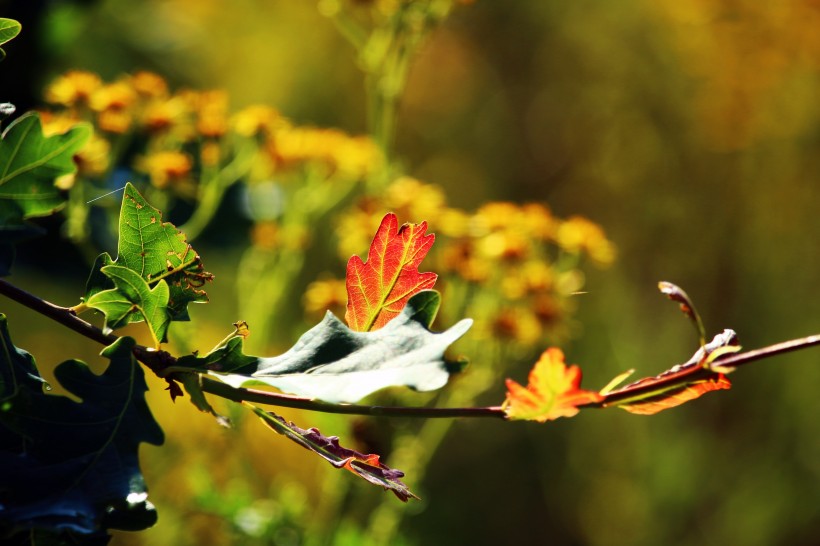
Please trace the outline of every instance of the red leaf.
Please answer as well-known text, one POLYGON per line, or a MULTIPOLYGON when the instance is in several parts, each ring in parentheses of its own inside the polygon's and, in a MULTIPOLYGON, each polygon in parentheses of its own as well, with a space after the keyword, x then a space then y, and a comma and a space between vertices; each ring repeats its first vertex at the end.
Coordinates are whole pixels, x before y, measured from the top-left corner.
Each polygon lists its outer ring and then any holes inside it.
POLYGON ((564 354, 560 349, 550 348, 543 353, 529 374, 529 385, 525 388, 513 380, 507 379, 506 383, 508 391, 504 406, 507 417, 514 420, 532 420, 543 422, 561 417, 572 417, 579 412, 578 406, 601 401, 605 398, 597 392, 580 389, 582 372, 577 365, 567 366, 564 361, 564 354))
POLYGON ((368 331, 380 328, 402 311, 408 299, 420 291, 433 288, 438 276, 432 272, 419 273, 418 267, 433 244, 435 238, 434 234, 425 234, 427 227, 426 221, 419 224, 405 224, 399 227, 396 215, 389 212, 383 219, 371 244, 366 263, 357 256, 351 257, 348 263, 346 281, 348 300, 345 318, 350 328, 356 331, 368 331))
MULTIPOLYGON (((618 405, 622 409, 632 413, 644 415, 652 415, 664 410, 675 407, 695 399, 708 392, 727 389, 731 387, 730 381, 721 373, 716 378, 712 378, 695 382, 689 385, 666 391, 633 403, 618 405)), ((629 386, 632 387, 656 380, 648 377, 629 386)))

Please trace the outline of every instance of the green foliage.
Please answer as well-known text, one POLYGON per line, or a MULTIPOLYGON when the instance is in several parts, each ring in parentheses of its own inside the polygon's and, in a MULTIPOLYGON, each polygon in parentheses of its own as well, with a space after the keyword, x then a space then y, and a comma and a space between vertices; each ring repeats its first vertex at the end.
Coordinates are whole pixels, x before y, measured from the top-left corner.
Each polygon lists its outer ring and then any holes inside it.
POLYGON ((120 338, 101 353, 111 362, 103 375, 95 376, 84 363, 74 360, 65 361, 55 369, 55 375, 62 386, 83 402, 43 392, 47 387, 38 372, 31 355, 13 345, 4 316, 0 316, 0 341, 3 350, 0 356, 0 438, 0 488, 3 492, 3 504, 0 508, 0 536, 37 537, 36 543, 49 534, 60 535, 52 538, 56 542, 69 539, 78 544, 93 544, 105 539, 107 529, 142 530, 154 524, 157 516, 153 506, 147 499, 147 492, 139 469, 137 448, 142 441, 160 446, 164 437, 143 398, 147 389, 142 370, 132 353, 135 343, 132 338, 120 338))
MULTIPOLYGON (((6 43, 18 35, 22 28, 20 22, 7 18, 0 18, 0 46, 6 43)), ((4 59, 6 55, 5 51, 0 47, 0 60, 4 59)))
POLYGON ((470 328, 472 321, 466 318, 442 333, 434 333, 427 330, 440 302, 440 297, 436 291, 423 291, 412 297, 399 315, 378 330, 370 332, 357 332, 350 329, 331 313, 327 313, 322 322, 304 334, 290 350, 279 356, 259 359, 252 364, 236 369, 230 374, 214 374, 223 381, 235 387, 256 384, 265 384, 290 393, 335 403, 356 401, 378 390, 392 386, 407 386, 420 391, 435 390, 445 385, 451 372, 461 364, 445 360, 444 353, 448 346, 459 338, 470 328))
POLYGON ((163 278, 153 288, 137 273, 126 267, 115 265, 107 265, 100 270, 113 281, 115 288, 99 291, 87 299, 86 306, 104 312, 106 319, 106 327, 112 330, 120 328, 130 323, 146 321, 156 346, 167 340, 167 331, 170 321, 168 309, 169 297, 169 287, 163 278))
POLYGON ((8 274, 13 256, 13 244, 42 233, 41 229, 25 221, 29 218, 48 215, 62 207, 66 201, 65 194, 54 185, 58 177, 76 172, 73 156, 85 144, 91 133, 91 128, 85 124, 76 125, 64 134, 47 137, 43 134, 39 114, 28 113, 15 120, 4 130, 0 144, 0 257, 0 275, 8 274))
POLYGON ((200 257, 187 242, 185 236, 171 224, 163 221, 161 212, 149 204, 129 182, 123 196, 119 226, 118 258, 114 261, 106 252, 97 257, 86 286, 85 307, 97 309, 105 314, 107 327, 113 330, 135 322, 147 322, 156 347, 167 340, 168 324, 174 320, 189 320, 187 305, 193 302, 207 302, 207 295, 200 287, 214 276, 205 271, 200 257))

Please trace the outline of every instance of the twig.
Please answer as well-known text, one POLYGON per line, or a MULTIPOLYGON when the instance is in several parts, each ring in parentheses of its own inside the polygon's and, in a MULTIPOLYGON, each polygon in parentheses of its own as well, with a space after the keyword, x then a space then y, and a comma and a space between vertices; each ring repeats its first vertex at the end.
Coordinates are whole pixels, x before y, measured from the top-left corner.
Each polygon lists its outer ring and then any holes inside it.
MULTIPOLYGON (((482 417, 505 418, 506 414, 502 406, 449 408, 396 406, 392 407, 342 404, 334 404, 296 396, 252 389, 237 388, 203 376, 202 391, 236 402, 245 401, 275 406, 295 408, 328 413, 394 417, 439 418, 477 418, 482 417)), ((69 308, 57 306, 23 290, 0 278, 0 293, 92 340, 107 346, 118 339, 115 335, 108 333, 80 318, 69 308)), ((663 390, 686 386, 696 381, 718 378, 718 373, 702 366, 687 366, 675 373, 671 373, 647 384, 638 384, 611 392, 600 402, 583 405, 578 408, 600 408, 613 405, 628 399, 638 398, 663 390)), ((723 368, 736 368, 752 362, 820 344, 820 335, 813 335, 776 344, 755 350, 723 356, 715 361, 723 368)), ((164 351, 157 351, 137 344, 134 349, 135 357, 155 373, 176 364, 177 358, 164 351)), ((167 379, 172 382, 175 376, 171 374, 167 379)))

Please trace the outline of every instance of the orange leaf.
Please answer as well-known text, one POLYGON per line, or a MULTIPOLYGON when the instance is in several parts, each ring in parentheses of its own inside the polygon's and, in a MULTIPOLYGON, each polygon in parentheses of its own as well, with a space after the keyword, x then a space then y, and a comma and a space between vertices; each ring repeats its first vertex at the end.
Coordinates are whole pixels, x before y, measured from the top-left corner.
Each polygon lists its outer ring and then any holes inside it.
MULTIPOLYGON (((722 373, 715 378, 699 381, 692 384, 658 394, 636 402, 616 406, 632 413, 646 415, 652 415, 664 410, 675 407, 695 399, 708 392, 727 389, 731 388, 731 383, 722 373)), ((651 378, 643 381, 650 381, 655 378, 651 378)), ((637 382, 633 386, 641 383, 637 382)))
POLYGON ((396 215, 389 212, 383 219, 371 244, 366 263, 357 256, 351 257, 348 263, 346 281, 348 300, 345 320, 353 331, 368 331, 380 328, 401 312, 410 297, 423 290, 433 288, 438 276, 432 272, 419 273, 418 267, 431 247, 435 238, 434 234, 425 234, 427 227, 426 221, 419 224, 405 224, 399 227, 396 215))
POLYGON ((580 411, 577 406, 601 401, 605 398, 597 392, 580 389, 582 372, 577 365, 567 366, 564 361, 564 354, 560 349, 550 348, 543 353, 529 374, 529 385, 525 388, 513 380, 507 379, 506 384, 508 391, 504 406, 507 417, 514 420, 532 420, 543 422, 561 417, 572 417, 580 411))

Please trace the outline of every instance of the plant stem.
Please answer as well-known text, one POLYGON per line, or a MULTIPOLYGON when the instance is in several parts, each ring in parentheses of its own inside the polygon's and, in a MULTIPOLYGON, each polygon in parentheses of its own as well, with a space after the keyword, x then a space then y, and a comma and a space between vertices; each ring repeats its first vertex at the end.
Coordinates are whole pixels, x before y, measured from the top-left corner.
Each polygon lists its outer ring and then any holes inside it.
MULTIPOLYGON (((472 418, 489 417, 505 419, 506 415, 502 406, 474 407, 393 407, 335 404, 289 395, 251 389, 236 388, 208 378, 203 378, 203 391, 237 402, 243 401, 329 413, 391 417, 440 418, 472 418)), ((4 279, 0 279, 0 293, 90 339, 104 345, 109 345, 118 339, 115 335, 108 333, 80 318, 69 308, 57 306, 17 287, 4 279)), ((631 399, 637 399, 660 391, 688 385, 693 382, 717 378, 718 373, 700 366, 689 366, 676 373, 669 374, 648 384, 639 384, 614 391, 606 395, 602 401, 578 406, 580 408, 603 408, 631 399)), ((721 368, 736 368, 749 363, 820 344, 820 334, 779 343, 755 350, 728 355, 717 360, 721 368)), ((135 357, 158 375, 166 368, 176 364, 176 358, 165 352, 138 345, 134 349, 135 357)), ((173 373, 166 379, 173 380, 173 373)))

